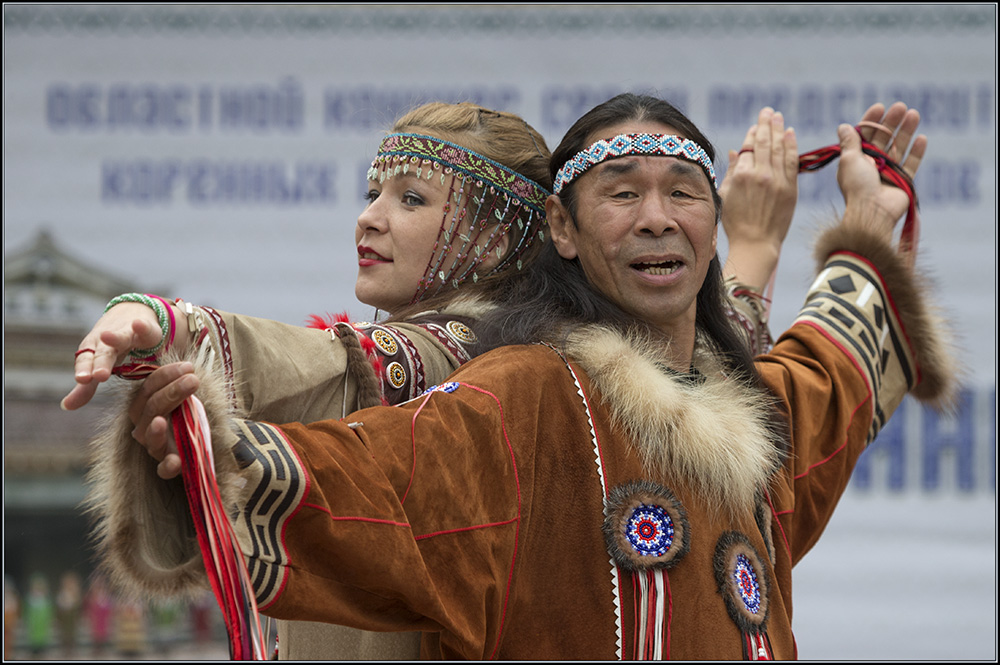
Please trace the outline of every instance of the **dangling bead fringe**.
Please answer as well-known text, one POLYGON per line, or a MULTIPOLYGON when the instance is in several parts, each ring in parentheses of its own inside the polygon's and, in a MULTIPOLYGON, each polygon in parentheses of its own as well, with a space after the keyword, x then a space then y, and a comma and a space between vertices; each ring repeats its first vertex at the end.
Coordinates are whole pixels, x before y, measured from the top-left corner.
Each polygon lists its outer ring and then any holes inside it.
POLYGON ((665 648, 669 659, 669 625, 670 619, 669 604, 669 581, 666 570, 647 570, 633 574, 633 583, 636 587, 637 617, 636 627, 635 660, 663 660, 665 648))
POLYGON ((745 655, 747 660, 774 660, 771 653, 764 633, 758 633, 754 634, 744 633, 744 647, 745 655))

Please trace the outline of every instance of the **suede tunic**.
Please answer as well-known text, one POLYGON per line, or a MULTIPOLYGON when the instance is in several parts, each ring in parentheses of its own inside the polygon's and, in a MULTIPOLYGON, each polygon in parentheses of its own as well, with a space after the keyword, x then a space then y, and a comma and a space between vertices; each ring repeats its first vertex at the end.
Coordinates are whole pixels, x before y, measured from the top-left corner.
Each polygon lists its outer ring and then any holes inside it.
MULTIPOLYGON (((216 386, 218 410, 266 420, 307 422, 338 417, 357 409, 376 404, 401 402, 424 390, 428 381, 439 382, 469 358, 468 344, 475 339, 469 325, 482 308, 474 304, 458 304, 440 313, 431 311, 410 321, 384 325, 366 322, 332 324, 326 331, 224 312, 210 307, 189 306, 191 332, 201 350, 211 349, 211 361, 201 374, 216 386)), ((203 590, 207 584, 199 552, 188 522, 179 513, 186 504, 180 481, 165 483, 158 478, 152 460, 135 445, 123 407, 117 427, 97 438, 90 503, 98 521, 97 533, 102 557, 119 586, 141 597, 171 597, 203 590)), ((280 659, 412 659, 418 655, 418 635, 368 634, 340 626, 278 621, 280 659)))
POLYGON ((830 253, 796 323, 757 364, 766 384, 788 418, 790 442, 769 436, 767 395, 744 390, 718 372, 710 355, 695 363, 702 375, 691 380, 663 371, 655 349, 639 348, 609 331, 588 330, 561 350, 539 345, 498 349, 466 364, 446 382, 404 405, 362 410, 338 421, 280 426, 244 420, 235 423, 236 440, 218 444, 233 452, 246 488, 231 497, 241 508, 235 521, 263 613, 280 618, 339 623, 369 630, 423 631, 423 658, 632 659, 648 654, 648 642, 658 642, 659 656, 675 659, 741 659, 760 649, 778 660, 796 657, 792 625, 791 569, 820 537, 860 455, 922 375, 917 360, 940 346, 920 307, 900 308, 892 290, 913 291, 904 273, 848 251, 830 253), (650 505, 668 515, 653 531, 669 526, 668 548, 645 559, 642 518, 633 541, 620 528, 650 505), (644 616, 655 595, 663 615, 644 616), (653 583, 655 591, 643 590, 643 578, 653 583))

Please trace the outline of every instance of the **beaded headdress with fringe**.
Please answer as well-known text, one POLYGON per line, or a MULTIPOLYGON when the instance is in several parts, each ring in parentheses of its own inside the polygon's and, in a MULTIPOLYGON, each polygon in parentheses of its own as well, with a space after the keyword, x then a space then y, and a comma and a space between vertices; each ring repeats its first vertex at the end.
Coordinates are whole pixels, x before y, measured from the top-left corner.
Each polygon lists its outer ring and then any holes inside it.
POLYGON ((479 280, 477 269, 490 252, 497 252, 499 263, 489 272, 496 272, 512 265, 521 268, 521 257, 535 239, 544 240, 545 200, 550 194, 544 187, 513 170, 468 148, 430 136, 408 133, 393 133, 384 138, 368 172, 368 180, 380 182, 397 175, 413 172, 416 177, 428 180, 435 179, 443 186, 449 187, 449 195, 435 247, 412 301, 416 302, 437 292, 446 285, 457 287, 467 279, 479 280), (502 239, 509 233, 512 241, 503 256, 500 248, 502 239))

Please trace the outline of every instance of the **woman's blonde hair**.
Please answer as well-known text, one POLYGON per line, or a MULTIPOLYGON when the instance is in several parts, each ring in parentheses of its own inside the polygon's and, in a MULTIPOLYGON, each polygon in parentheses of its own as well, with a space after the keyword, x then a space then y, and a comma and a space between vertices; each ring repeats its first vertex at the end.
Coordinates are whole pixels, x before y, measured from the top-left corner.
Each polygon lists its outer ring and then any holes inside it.
POLYGON ((409 133, 426 134, 468 148, 521 174, 551 191, 552 180, 549 170, 550 152, 543 137, 521 117, 512 113, 487 109, 472 103, 453 103, 431 102, 411 110, 397 120, 392 129, 393 133, 409 133))

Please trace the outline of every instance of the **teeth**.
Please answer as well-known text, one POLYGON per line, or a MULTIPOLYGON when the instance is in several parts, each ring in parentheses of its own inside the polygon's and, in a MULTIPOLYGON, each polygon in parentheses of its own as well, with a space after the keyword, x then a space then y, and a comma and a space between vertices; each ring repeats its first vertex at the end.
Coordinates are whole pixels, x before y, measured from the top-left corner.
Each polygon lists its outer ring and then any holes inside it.
POLYGON ((643 263, 635 265, 636 269, 651 275, 667 275, 672 274, 675 270, 679 268, 680 264, 674 261, 668 261, 663 263, 653 264, 647 264, 643 263))

